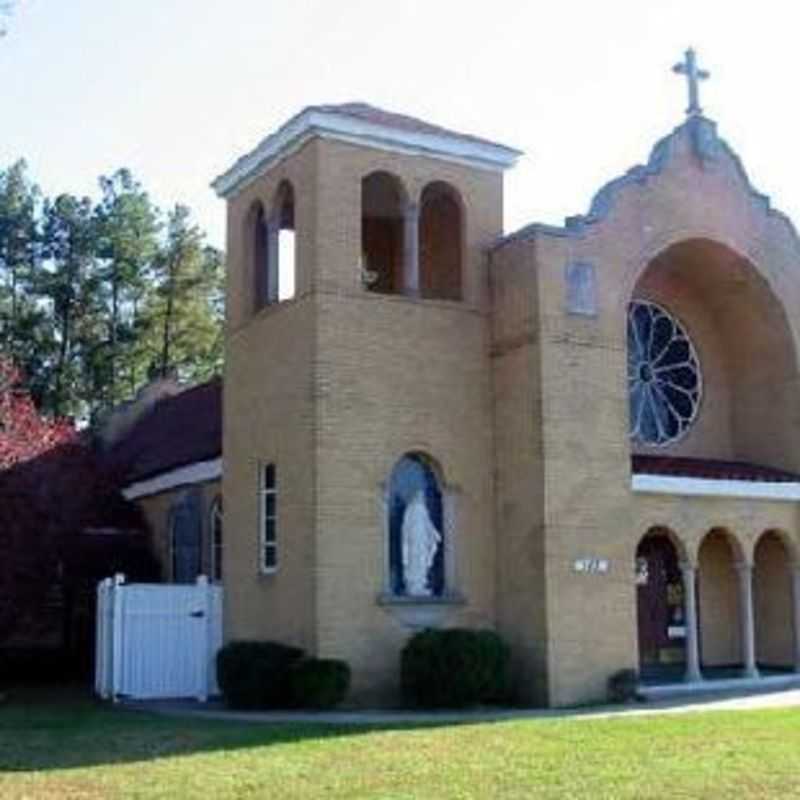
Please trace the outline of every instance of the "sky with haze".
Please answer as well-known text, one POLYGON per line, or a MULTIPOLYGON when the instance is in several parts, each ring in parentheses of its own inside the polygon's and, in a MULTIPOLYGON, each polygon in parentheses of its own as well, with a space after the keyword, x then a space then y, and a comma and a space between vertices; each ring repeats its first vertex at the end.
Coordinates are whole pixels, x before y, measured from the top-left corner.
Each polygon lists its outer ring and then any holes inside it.
POLYGON ((593 193, 606 181, 645 159, 653 143, 681 122, 686 104, 685 81, 670 70, 689 44, 698 49, 700 65, 713 73, 700 92, 703 108, 741 157, 756 187, 772 196, 774 204, 800 222, 800 114, 793 88, 800 69, 800 12, 789 2, 736 3, 705 0, 616 0, 567 2, 438 0, 328 0, 20 0, 0 43, 0 170, 23 156, 46 194, 68 191, 98 197, 97 177, 127 165, 163 209, 179 201, 189 205, 215 245, 224 244, 224 206, 208 186, 211 180, 304 105, 359 100, 521 148, 527 154, 507 177, 505 219, 507 232, 533 221, 560 223, 564 216, 586 211, 593 193))

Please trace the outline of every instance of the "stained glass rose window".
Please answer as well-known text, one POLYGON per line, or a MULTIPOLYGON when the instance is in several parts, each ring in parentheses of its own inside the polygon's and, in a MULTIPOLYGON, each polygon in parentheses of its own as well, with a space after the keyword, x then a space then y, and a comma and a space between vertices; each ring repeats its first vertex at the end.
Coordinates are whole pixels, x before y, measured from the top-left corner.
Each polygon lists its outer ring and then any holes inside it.
POLYGON ((661 306, 649 301, 635 301, 629 305, 627 325, 630 434, 633 439, 649 445, 666 445, 680 438, 687 430, 695 418, 699 405, 702 389, 701 371, 695 348, 681 323, 661 306))

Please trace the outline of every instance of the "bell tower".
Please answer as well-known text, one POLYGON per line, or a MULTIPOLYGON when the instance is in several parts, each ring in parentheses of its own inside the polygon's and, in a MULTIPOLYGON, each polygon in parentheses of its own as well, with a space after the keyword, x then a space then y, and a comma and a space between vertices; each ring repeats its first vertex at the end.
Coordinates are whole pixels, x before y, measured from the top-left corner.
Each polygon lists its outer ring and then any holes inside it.
POLYGON ((399 651, 422 613, 431 624, 493 624, 495 617, 492 452, 487 249, 502 232, 502 175, 521 153, 507 147, 359 103, 305 108, 214 182, 215 191, 227 200, 228 252, 223 450, 226 527, 226 638, 270 639, 298 644, 316 655, 346 659, 352 667, 355 693, 391 693, 396 686, 399 651), (430 466, 444 497, 441 568, 436 594, 423 602, 401 595, 392 579, 390 482, 399 461, 409 457, 430 466))

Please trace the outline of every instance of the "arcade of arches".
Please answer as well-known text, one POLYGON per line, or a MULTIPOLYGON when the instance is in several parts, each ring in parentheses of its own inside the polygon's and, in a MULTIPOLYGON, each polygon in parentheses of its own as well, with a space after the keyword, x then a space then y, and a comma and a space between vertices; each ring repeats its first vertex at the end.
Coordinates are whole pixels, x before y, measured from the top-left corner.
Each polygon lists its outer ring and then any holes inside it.
POLYGON ((362 280, 369 291, 385 294, 404 294, 408 296, 449 300, 460 300, 462 296, 463 213, 460 197, 453 187, 442 181, 433 181, 424 187, 417 202, 412 200, 399 178, 389 173, 380 171, 369 174, 362 181, 362 280))
POLYGON ((728 676, 733 672, 756 678, 761 672, 800 670, 800 567, 789 539, 780 531, 766 531, 761 534, 750 558, 734 532, 724 529, 712 529, 705 534, 694 557, 675 532, 655 526, 640 540, 636 553, 636 573, 639 662, 643 680, 657 680, 683 673, 688 681, 700 681, 703 677, 728 676))

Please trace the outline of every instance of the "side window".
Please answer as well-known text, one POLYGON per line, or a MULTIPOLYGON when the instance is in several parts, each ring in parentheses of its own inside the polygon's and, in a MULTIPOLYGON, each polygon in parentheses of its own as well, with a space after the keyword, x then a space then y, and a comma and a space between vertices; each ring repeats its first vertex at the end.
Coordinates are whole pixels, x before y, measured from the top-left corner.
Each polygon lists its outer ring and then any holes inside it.
POLYGON ((272 573, 276 571, 278 566, 277 515, 277 474, 275 465, 271 463, 261 465, 259 472, 259 503, 260 555, 260 569, 262 573, 272 573))
POLYGON ((196 492, 190 491, 173 504, 170 513, 171 576, 174 583, 193 583, 201 571, 201 559, 202 513, 196 492))

